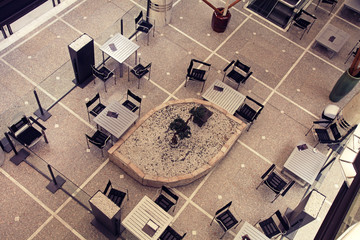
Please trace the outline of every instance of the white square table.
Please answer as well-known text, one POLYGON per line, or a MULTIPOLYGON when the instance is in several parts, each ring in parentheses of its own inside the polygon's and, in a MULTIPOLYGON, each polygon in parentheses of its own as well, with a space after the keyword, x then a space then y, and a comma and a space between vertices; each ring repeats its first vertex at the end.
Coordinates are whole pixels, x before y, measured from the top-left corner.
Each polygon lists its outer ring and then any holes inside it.
MULTIPOLYGON (((312 185, 320 171, 327 159, 325 155, 320 152, 312 147, 308 144, 306 144, 308 148, 300 151, 297 146, 296 146, 288 158, 284 165, 285 170, 286 169, 307 183, 312 185)), ((300 143, 298 146, 303 144, 305 143, 300 143)))
POLYGON ((315 38, 315 45, 314 43, 313 48, 318 44, 319 44, 330 50, 331 54, 330 53, 330 58, 332 58, 335 53, 338 53, 345 44, 350 37, 350 35, 344 31, 330 24, 329 24, 323 28, 318 34, 315 38))
POLYGON ((234 240, 242 240, 242 237, 246 235, 252 240, 269 240, 269 239, 265 234, 249 223, 245 221, 243 225, 240 230, 235 237, 234 240))
POLYGON ((103 59, 103 63, 105 61, 104 54, 105 53, 112 58, 118 62, 119 62, 120 66, 120 77, 124 76, 123 75, 123 70, 122 65, 124 61, 128 58, 135 52, 135 66, 137 63, 137 50, 140 46, 136 44, 130 40, 119 33, 118 33, 104 43, 100 48, 102 52, 103 59), (115 48, 111 49, 112 43, 115 48))
POLYGON ((96 124, 103 128, 111 134, 117 138, 120 138, 123 133, 137 120, 138 116, 138 114, 131 111, 120 103, 120 102, 115 101, 110 104, 101 112, 93 119, 96 124), (107 115, 108 111, 114 112, 118 114, 117 118, 112 117, 107 115))
POLYGON ((223 82, 216 80, 205 92, 202 96, 204 99, 221 107, 227 111, 231 114, 235 114, 236 111, 244 101, 246 97, 242 94, 234 89, 223 82), (222 91, 218 91, 214 89, 214 85, 215 86, 223 88, 223 90, 222 91))
POLYGON ((126 217, 122 222, 122 225, 135 236, 139 239, 144 240, 154 240, 159 238, 166 228, 170 224, 173 219, 173 217, 154 202, 153 200, 146 196, 145 195, 142 199, 135 207, 126 217), (150 220, 159 226, 153 236, 149 235, 142 230, 143 228, 149 220, 150 220))

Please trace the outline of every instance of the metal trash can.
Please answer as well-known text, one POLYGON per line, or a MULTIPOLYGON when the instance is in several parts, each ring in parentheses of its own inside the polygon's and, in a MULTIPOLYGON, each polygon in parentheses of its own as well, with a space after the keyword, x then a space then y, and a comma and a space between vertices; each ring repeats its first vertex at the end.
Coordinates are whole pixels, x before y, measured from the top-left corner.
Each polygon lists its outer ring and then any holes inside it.
POLYGON ((150 21, 155 20, 155 25, 158 26, 165 26, 165 25, 170 23, 171 19, 172 8, 173 4, 173 0, 148 0, 150 3, 149 13, 150 21))

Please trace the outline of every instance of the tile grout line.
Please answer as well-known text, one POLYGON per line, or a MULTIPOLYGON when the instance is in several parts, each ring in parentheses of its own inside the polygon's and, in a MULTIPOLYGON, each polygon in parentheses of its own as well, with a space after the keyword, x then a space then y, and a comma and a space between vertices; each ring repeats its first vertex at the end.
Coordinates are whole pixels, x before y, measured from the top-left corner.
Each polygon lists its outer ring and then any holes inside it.
POLYGON ((243 146, 249 150, 257 156, 259 157, 266 162, 270 164, 273 164, 273 162, 272 162, 262 155, 261 154, 257 152, 252 148, 243 142, 244 141, 237 140, 237 142, 241 144, 243 146))
POLYGON ((46 211, 53 217, 60 221, 63 225, 71 231, 75 233, 75 235, 79 237, 81 239, 86 239, 82 237, 80 233, 79 233, 74 229, 64 220, 48 207, 38 198, 25 187, 21 184, 8 173, 2 168, 0 168, 0 172, 6 177, 14 184, 30 197, 37 203, 46 211))

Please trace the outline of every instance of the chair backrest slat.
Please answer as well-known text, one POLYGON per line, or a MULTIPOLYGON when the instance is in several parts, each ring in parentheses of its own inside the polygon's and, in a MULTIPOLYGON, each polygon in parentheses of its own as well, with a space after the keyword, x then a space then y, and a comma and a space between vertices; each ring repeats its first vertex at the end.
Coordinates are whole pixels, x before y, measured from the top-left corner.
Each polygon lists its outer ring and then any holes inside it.
POLYGON ((217 215, 230 207, 232 203, 232 201, 231 201, 228 203, 223 207, 216 211, 215 215, 217 215))
POLYGON ((178 200, 178 196, 174 194, 174 193, 169 190, 171 189, 166 188, 168 187, 162 186, 162 191, 166 192, 166 193, 177 201, 178 200))
POLYGON ((103 193, 104 193, 105 196, 107 192, 111 185, 111 181, 109 180, 103 193))

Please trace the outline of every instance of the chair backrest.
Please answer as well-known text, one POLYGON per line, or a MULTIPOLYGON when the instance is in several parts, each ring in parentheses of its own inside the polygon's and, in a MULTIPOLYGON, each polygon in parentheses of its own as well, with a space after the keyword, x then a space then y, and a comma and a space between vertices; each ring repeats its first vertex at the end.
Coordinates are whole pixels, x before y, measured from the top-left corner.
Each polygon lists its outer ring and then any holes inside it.
POLYGON ((274 171, 275 167, 275 164, 272 164, 270 168, 261 176, 261 179, 264 179, 270 172, 274 171))
POLYGON ((137 24, 143 17, 143 13, 141 10, 139 14, 135 19, 135 24, 137 24))
POLYGON ((14 124, 10 127, 9 128, 11 132, 15 135, 17 134, 15 133, 23 129, 27 126, 31 125, 30 121, 29 120, 26 116, 23 116, 18 122, 14 124))
POLYGON ((191 71, 193 67, 193 58, 190 62, 189 66, 187 70, 187 74, 190 75, 191 73, 191 71))
POLYGON ((274 172, 272 172, 265 181, 268 186, 276 193, 280 193, 287 184, 287 182, 282 179, 281 176, 280 176, 274 172))
POLYGON ((231 206, 232 202, 231 200, 229 203, 228 203, 223 207, 216 211, 215 216, 219 215, 219 214, 225 210, 226 210, 231 206))
POLYGON ((104 78, 109 77, 107 76, 111 73, 107 74, 106 74, 102 72, 101 72, 93 65, 91 65, 93 74, 94 75, 99 78, 104 78))
POLYGON ((111 186, 112 185, 110 180, 109 180, 103 193, 105 196, 107 192, 111 186))
POLYGON ((234 65, 235 66, 242 70, 243 71, 247 73, 250 71, 250 67, 242 63, 238 60, 237 59, 234 65))
POLYGON ((337 127, 337 125, 338 124, 334 123, 329 126, 329 127, 332 133, 335 140, 339 140, 341 137, 341 135, 337 127))
POLYGON ((94 98, 90 100, 86 103, 86 107, 88 108, 98 100, 99 100, 100 103, 100 97, 99 93, 97 93, 94 98))
POLYGON ((133 99, 140 103, 141 103, 142 99, 133 93, 129 90, 127 92, 127 99, 128 97, 129 96, 133 98, 133 99))
POLYGON ((149 70, 151 67, 152 63, 150 63, 143 68, 149 70))
POLYGON ((289 230, 289 225, 287 221, 283 218, 279 210, 278 209, 275 213, 281 224, 284 230, 287 231, 289 230))
POLYGON ((163 191, 173 198, 175 201, 176 203, 178 200, 178 196, 176 195, 172 192, 170 192, 172 191, 165 186, 162 186, 161 191, 161 192, 163 191))

